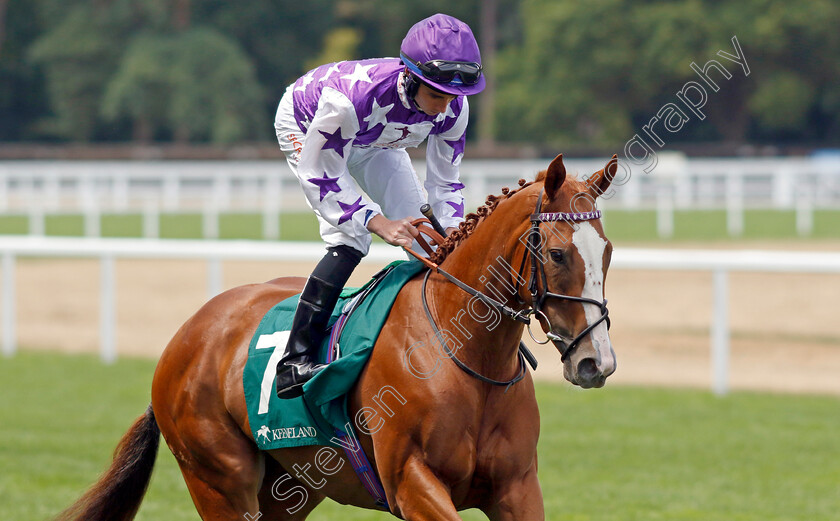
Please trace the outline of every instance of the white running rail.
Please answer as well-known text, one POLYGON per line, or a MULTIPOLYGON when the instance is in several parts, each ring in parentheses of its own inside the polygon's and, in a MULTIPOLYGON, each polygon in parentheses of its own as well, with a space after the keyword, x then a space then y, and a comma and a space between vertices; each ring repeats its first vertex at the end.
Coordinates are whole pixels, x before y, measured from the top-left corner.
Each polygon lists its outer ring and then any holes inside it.
MULTIPOLYGON (((86 236, 99 236, 101 214, 142 213, 145 237, 157 237, 160 213, 202 213, 205 239, 217 238, 219 213, 232 212, 260 213, 263 218, 263 234, 266 239, 278 239, 278 219, 284 211, 305 211, 307 207, 297 181, 284 161, 0 161, 0 213, 26 215, 31 235, 43 235, 46 216, 68 213, 83 214, 86 236)), ((658 153, 656 166, 647 174, 642 167, 623 162, 614 184, 614 196, 600 200, 608 220, 609 209, 656 209, 659 236, 671 237, 674 226, 674 211, 690 209, 726 209, 728 232, 732 237, 743 234, 745 210, 755 208, 794 211, 798 234, 805 236, 812 232, 814 210, 840 207, 840 157, 763 157, 693 159, 677 153, 658 153)), ((528 160, 463 160, 460 169, 468 209, 484 203, 484 194, 499 193, 502 186, 515 186, 519 178, 532 180, 537 172, 548 167, 551 158, 528 160)), ((607 159, 566 159, 569 174, 586 176, 604 167, 607 159)), ((420 179, 425 179, 425 162, 414 161, 420 179)))
MULTIPOLYGON (((208 297, 221 291, 221 260, 317 261, 323 256, 324 246, 319 243, 294 243, 284 242, 125 239, 35 237, 21 237, 3 236, 0 240, 2 265, 2 353, 10 357, 17 351, 15 291, 15 263, 18 256, 49 258, 100 258, 100 356, 105 363, 112 363, 116 358, 114 260, 119 258, 142 259, 203 259, 209 263, 207 286, 208 297)), ((840 273, 840 253, 818 252, 629 249, 617 249, 612 256, 611 269, 708 271, 713 274, 713 303, 711 332, 712 392, 723 395, 729 391, 729 290, 728 273, 736 272, 840 273)), ((399 249, 375 243, 363 262, 382 264, 405 256, 399 249)))

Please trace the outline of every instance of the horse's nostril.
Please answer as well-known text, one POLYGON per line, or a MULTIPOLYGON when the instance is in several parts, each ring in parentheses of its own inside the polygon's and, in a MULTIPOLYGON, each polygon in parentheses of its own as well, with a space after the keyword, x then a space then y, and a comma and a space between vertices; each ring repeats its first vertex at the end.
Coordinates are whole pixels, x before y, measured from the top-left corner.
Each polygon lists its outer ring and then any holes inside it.
POLYGON ((598 376, 598 371, 596 361, 592 358, 585 358, 579 362, 577 370, 579 379, 586 381, 594 379, 598 376))

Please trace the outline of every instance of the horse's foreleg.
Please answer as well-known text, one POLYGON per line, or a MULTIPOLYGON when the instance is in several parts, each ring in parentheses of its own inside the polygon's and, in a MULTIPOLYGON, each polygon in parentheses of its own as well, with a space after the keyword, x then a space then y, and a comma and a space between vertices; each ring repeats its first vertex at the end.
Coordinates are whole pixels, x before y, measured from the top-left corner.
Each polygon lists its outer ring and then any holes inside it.
POLYGON ((483 509, 491 521, 543 521, 545 517, 543 499, 539 482, 535 465, 522 479, 507 481, 499 485, 495 491, 494 503, 483 509))
POLYGON ((394 499, 396 510, 408 521, 457 521, 461 520, 452 501, 449 490, 419 458, 410 458, 403 467, 400 480, 397 484, 394 499))

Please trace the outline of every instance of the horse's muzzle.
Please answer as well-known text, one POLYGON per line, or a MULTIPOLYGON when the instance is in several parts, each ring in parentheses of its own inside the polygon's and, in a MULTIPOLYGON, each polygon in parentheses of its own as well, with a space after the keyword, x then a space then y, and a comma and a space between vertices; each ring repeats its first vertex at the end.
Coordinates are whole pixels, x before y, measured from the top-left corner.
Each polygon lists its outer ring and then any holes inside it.
POLYGON ((600 388, 605 384, 607 376, 597 368, 597 362, 592 358, 584 358, 577 364, 576 371, 576 383, 581 387, 585 389, 592 388, 600 388))
MULTIPOLYGON (((597 347, 587 343, 583 345, 564 362, 564 377, 571 383, 585 389, 603 387, 608 377, 615 372, 616 366, 615 355, 611 345, 606 346, 606 353, 597 347)), ((553 342, 560 352, 567 347, 561 342, 553 342)))

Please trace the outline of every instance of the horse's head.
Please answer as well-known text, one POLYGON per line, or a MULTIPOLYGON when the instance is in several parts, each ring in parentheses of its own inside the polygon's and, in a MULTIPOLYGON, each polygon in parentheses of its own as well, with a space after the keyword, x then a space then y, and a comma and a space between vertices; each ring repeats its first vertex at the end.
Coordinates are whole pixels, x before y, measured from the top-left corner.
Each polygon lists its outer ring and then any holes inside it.
POLYGON ((561 154, 554 159, 547 170, 538 175, 535 185, 542 188, 536 210, 541 216, 533 215, 528 247, 533 266, 531 289, 536 315, 543 329, 560 352, 564 365, 564 376, 571 383, 587 388, 603 386, 607 377, 615 371, 616 361, 609 335, 604 285, 613 247, 605 235, 595 205, 596 198, 606 192, 616 171, 617 161, 615 156, 606 166, 583 182, 567 177, 561 154))

